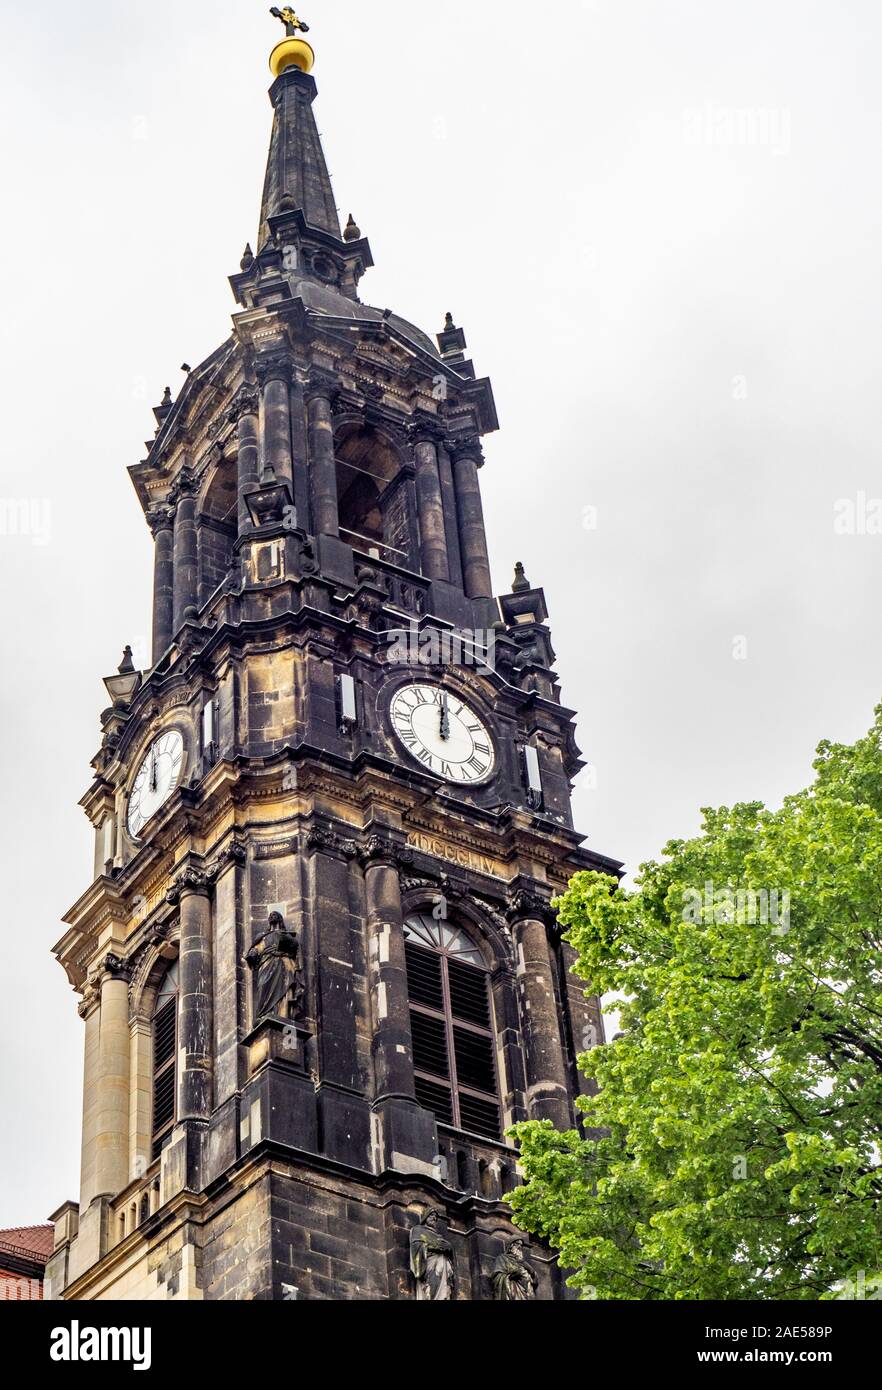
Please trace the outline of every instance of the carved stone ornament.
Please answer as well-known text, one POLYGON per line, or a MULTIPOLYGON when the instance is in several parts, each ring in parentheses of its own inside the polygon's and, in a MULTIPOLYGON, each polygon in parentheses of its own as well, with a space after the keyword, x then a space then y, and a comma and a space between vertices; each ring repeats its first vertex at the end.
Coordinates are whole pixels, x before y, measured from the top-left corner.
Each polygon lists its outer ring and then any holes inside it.
POLYGON ((291 382, 293 373, 293 358, 286 352, 279 352, 257 359, 255 366, 256 377, 261 387, 265 387, 271 381, 291 382))
POLYGON ((339 383, 335 377, 315 368, 310 375, 304 387, 304 394, 307 404, 317 397, 326 399, 333 409, 340 392, 339 383))
POLYGON ((398 845, 392 840, 379 835, 370 835, 359 850, 359 858, 363 866, 367 867, 372 865, 385 863, 391 867, 406 867, 412 864, 414 859, 414 853, 409 847, 398 845))
POLYGON ((519 921, 530 920, 543 922, 546 926, 551 927, 557 924, 557 917, 555 912, 552 908, 550 899, 543 897, 520 888, 511 895, 509 909, 507 915, 508 920, 512 925, 519 921))
POLYGON ((484 453, 479 437, 476 435, 463 437, 448 437, 445 441, 445 446, 452 460, 456 462, 462 459, 471 459, 479 469, 483 468, 485 461, 484 453))
POLYGON ((154 540, 162 530, 172 530, 174 525, 174 509, 167 505, 160 504, 152 508, 147 515, 147 520, 154 538, 154 540))
POLYGON ((127 981, 131 978, 132 968, 131 963, 110 952, 100 963, 101 974, 107 975, 114 980, 127 981))
POLYGON ((256 386, 246 385, 240 389, 226 413, 226 418, 229 423, 237 426, 244 416, 257 416, 259 412, 259 392, 256 386))
POLYGON ((407 894, 415 892, 433 891, 437 891, 437 882, 426 878, 407 877, 401 880, 401 889, 403 894, 407 894))
POLYGON ((190 469, 184 469, 177 478, 171 490, 169 501, 175 508, 182 499, 194 497, 198 494, 199 482, 190 469))
POLYGON ((382 401, 386 393, 384 387, 376 382, 360 379, 357 383, 357 388, 363 396, 371 400, 378 401, 382 401))
POLYGON ((210 887, 208 876, 205 872, 189 865, 178 876, 166 895, 167 902, 173 906, 177 906, 183 896, 196 894, 201 895, 207 895, 210 887))
POLYGON ((445 441, 445 432, 442 424, 436 417, 420 413, 415 418, 408 431, 410 443, 414 446, 423 443, 430 443, 436 446, 443 446, 445 441))
POLYGON ((410 1268, 416 1284, 416 1301, 453 1301, 455 1297, 456 1281, 456 1265, 453 1247, 439 1228, 440 1212, 430 1208, 410 1231, 410 1268))
POLYGON ((307 834, 305 843, 307 850, 336 852, 349 859, 355 858, 359 853, 357 843, 352 839, 348 839, 341 836, 329 829, 318 827, 312 827, 307 834))
POLYGON ((227 843, 211 863, 206 872, 207 880, 214 883, 228 867, 235 866, 243 866, 247 861, 247 844, 237 837, 227 843))

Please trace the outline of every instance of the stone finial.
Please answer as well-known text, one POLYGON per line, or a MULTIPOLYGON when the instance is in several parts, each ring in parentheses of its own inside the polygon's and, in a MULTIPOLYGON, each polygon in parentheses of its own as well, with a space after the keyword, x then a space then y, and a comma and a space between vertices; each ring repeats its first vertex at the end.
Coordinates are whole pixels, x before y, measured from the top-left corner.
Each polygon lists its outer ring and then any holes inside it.
POLYGON ((244 251, 240 264, 241 270, 245 272, 249 271, 252 267, 254 263, 254 257, 253 250, 249 242, 244 251))
POLYGON ((361 231, 354 219, 353 215, 350 213, 347 225, 344 231, 344 241, 351 242, 360 240, 362 235, 361 231))
POLYGON ((166 386, 162 402, 162 409, 170 409, 173 405, 172 393, 170 386, 166 386))
POLYGON ((445 331, 450 331, 455 330, 456 327, 452 313, 448 312, 445 319, 445 331))
POLYGON ((135 667, 133 661, 133 651, 131 647, 127 645, 124 651, 122 662, 118 669, 119 675, 127 675, 135 672, 135 667))
POLYGON ((515 569, 515 577, 512 589, 512 593, 520 593, 529 592, 531 588, 530 583, 526 577, 524 563, 518 562, 515 569))

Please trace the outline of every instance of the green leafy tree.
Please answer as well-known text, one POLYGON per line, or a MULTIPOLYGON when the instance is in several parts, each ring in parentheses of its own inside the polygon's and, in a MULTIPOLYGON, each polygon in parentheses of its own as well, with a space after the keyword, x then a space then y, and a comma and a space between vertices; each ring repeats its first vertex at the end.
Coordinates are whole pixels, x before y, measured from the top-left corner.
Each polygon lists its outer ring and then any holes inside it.
POLYGON ((701 836, 667 845, 661 862, 643 866, 636 893, 627 893, 596 873, 579 874, 556 907, 578 956, 577 972, 598 994, 621 997, 621 1033, 580 1060, 581 1069, 596 1083, 596 1095, 583 1101, 585 1135, 557 1132, 548 1122, 516 1126, 526 1181, 509 1199, 523 1228, 550 1241, 583 1298, 648 1300, 882 1298, 882 706, 873 730, 853 746, 820 745, 814 784, 773 812, 755 803, 705 812, 701 836))

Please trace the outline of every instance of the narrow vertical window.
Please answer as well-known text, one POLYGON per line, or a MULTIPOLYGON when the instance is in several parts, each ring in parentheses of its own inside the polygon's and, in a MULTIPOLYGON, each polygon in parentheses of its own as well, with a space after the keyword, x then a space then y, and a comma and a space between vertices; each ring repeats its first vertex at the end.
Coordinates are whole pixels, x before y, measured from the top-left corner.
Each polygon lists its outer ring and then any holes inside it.
POLYGON ((153 1159, 158 1158, 168 1139, 174 1126, 176 1110, 176 1073, 178 994, 178 967, 176 962, 166 973, 156 1001, 153 1020, 153 1159))
POLYGON ((217 760, 218 742, 219 703, 212 698, 203 706, 202 721, 202 748, 204 761, 206 768, 212 767, 217 760))
POLYGON ((405 924, 408 985, 417 1100, 436 1115, 439 1122, 493 1139, 500 1139, 500 1117, 488 974, 479 951, 461 929, 447 922, 438 922, 429 913, 410 916, 405 924))

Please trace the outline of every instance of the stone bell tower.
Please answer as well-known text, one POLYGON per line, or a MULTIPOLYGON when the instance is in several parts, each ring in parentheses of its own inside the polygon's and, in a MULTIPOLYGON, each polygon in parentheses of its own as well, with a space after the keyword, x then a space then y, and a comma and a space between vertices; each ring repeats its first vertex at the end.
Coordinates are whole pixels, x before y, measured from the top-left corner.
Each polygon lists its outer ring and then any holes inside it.
POLYGON ((351 216, 342 230, 314 117, 313 54, 300 19, 283 9, 286 34, 271 55, 273 126, 257 239, 231 280, 237 307, 230 337, 156 408, 157 432, 130 476, 156 543, 152 667, 135 671, 130 652, 106 683, 110 699, 84 808, 96 831, 94 874, 55 951, 81 1001, 85 1046, 81 1197, 60 1210, 46 1296, 67 1299, 563 1299, 563 1278, 546 1249, 519 1245, 503 1197, 519 1181, 507 1127, 528 1116, 574 1126, 578 1053, 602 1040, 601 1011, 574 978, 550 902, 579 868, 618 874, 619 864, 587 851, 572 825, 569 789, 580 767, 572 710, 562 707, 544 595, 518 570, 512 592, 493 596, 480 492, 481 437, 498 428, 492 390, 468 359, 465 335, 450 317, 437 339, 359 297, 372 252, 351 216))

